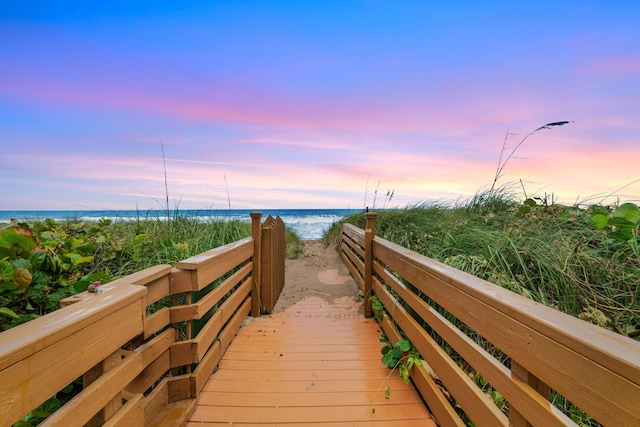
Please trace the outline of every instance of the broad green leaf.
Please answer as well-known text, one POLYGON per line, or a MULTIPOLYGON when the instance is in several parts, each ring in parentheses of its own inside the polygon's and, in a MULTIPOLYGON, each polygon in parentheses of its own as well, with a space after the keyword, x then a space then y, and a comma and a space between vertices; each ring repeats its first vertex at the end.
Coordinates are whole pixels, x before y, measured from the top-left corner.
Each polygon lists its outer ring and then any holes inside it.
POLYGON ((398 342, 400 350, 404 352, 405 352, 409 351, 411 347, 411 343, 407 340, 402 340, 398 342))
POLYGON ((621 228, 631 228, 631 229, 635 227, 634 223, 624 218, 620 217, 614 217, 609 219, 609 225, 621 228))
POLYGON ((86 291, 88 287, 91 282, 87 280, 81 280, 76 282, 72 284, 72 286, 74 290, 78 293, 86 291))
POLYGON ((628 241, 632 236, 633 232, 633 228, 629 227, 620 227, 610 234, 610 236, 617 240, 622 241, 628 241))
POLYGON ((30 251, 38 246, 37 240, 33 237, 33 233, 28 229, 21 227, 13 227, 0 231, 0 242, 4 242, 2 246, 8 245, 15 250, 20 251, 30 251))
POLYGON ((0 260, 0 282, 10 282, 14 279, 15 270, 12 264, 6 260, 2 260, 1 262, 0 260))
POLYGON ((636 224, 640 222, 640 209, 635 204, 631 203, 625 203, 620 206, 615 210, 613 216, 619 218, 623 218, 632 223, 636 224))
POLYGON ((596 229, 603 229, 608 223, 608 217, 602 214, 597 214, 592 217, 592 221, 596 229))

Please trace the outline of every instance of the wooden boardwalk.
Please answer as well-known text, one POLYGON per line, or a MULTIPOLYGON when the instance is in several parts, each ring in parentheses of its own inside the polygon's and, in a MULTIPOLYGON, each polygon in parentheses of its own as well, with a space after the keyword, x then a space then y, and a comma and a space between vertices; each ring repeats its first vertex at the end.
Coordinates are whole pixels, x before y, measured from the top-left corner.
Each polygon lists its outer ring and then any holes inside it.
POLYGON ((379 339, 381 333, 376 320, 363 318, 360 302, 355 302, 353 297, 338 298, 332 304, 318 297, 311 297, 297 303, 282 313, 257 319, 243 326, 220 362, 218 371, 212 375, 198 398, 195 408, 186 427, 205 426, 278 426, 311 425, 315 427, 332 426, 436 426, 423 402, 411 383, 405 384, 395 371, 389 376, 390 370, 382 364, 379 339), (390 399, 385 398, 385 386, 390 385, 390 399))

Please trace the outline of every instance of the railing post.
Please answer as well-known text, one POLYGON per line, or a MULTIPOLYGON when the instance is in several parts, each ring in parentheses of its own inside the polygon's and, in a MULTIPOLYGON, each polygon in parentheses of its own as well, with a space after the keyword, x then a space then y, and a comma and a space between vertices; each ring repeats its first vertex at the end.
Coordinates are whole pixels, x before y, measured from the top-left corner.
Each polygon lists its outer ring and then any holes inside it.
MULTIPOLYGON (((511 374, 512 378, 516 378, 525 382, 532 387, 548 401, 550 398, 550 387, 520 365, 515 360, 511 359, 511 374)), ((517 407, 511 406, 509 412, 509 427, 532 427, 532 424, 530 423, 522 416, 517 407)))
POLYGON ((273 249, 274 219, 270 214, 262 224, 261 259, 261 287, 260 291, 261 299, 260 303, 261 309, 261 313, 268 313, 271 311, 274 291, 274 267, 273 263, 275 254, 273 249))
POLYGON ((251 212, 250 215, 252 219, 252 235, 254 242, 253 266, 252 275, 253 282, 251 296, 252 294, 252 302, 251 315, 255 317, 260 316, 261 312, 261 303, 260 299, 261 293, 261 223, 262 212, 251 212))
POLYGON ((375 236, 375 221, 378 213, 370 212, 366 212, 365 215, 366 220, 365 233, 365 245, 364 274, 364 287, 363 291, 364 297, 364 313, 365 317, 370 318, 373 316, 372 307, 372 301, 369 300, 372 295, 373 258, 373 240, 375 236))
MULTIPOLYGON (((87 388, 92 383, 109 370, 115 367, 121 360, 121 350, 117 350, 83 375, 83 388, 87 388)), ((122 395, 120 391, 109 403, 88 422, 85 426, 89 427, 98 426, 102 426, 105 422, 115 414, 122 405, 122 395)))

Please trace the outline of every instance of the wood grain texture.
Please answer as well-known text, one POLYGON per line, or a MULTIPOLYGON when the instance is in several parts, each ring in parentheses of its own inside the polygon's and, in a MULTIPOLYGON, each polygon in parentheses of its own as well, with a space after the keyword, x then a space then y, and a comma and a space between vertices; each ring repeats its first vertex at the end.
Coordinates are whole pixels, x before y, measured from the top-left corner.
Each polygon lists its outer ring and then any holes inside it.
POLYGON ((243 326, 220 362, 217 372, 212 375, 200 394, 187 426, 246 425, 299 425, 311 423, 315 426, 369 425, 402 426, 432 426, 436 425, 413 385, 404 383, 395 372, 391 372, 380 360, 379 326, 374 319, 365 319, 360 312, 360 303, 348 297, 335 300, 335 305, 318 298, 307 298, 284 312, 249 322, 243 326), (388 384, 391 392, 390 400, 385 398, 385 388, 388 384))

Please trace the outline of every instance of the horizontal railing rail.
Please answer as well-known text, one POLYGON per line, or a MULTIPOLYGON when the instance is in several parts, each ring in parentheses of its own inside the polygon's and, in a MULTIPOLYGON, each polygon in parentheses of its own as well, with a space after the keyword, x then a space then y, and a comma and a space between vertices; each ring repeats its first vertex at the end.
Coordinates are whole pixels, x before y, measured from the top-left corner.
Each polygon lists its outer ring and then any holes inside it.
POLYGON ((87 425, 126 426, 181 425, 191 409, 192 405, 246 317, 260 314, 260 213, 252 213, 252 236, 179 262, 175 268, 168 265, 158 265, 103 285, 98 293, 83 293, 64 300, 61 309, 0 334, 0 426, 11 426, 69 385, 82 379, 82 391, 47 418, 41 425, 87 425))
POLYGON ((549 402, 552 398, 567 401, 605 426, 640 426, 640 343, 527 299, 510 291, 375 236, 375 213, 368 213, 366 230, 362 230, 349 224, 343 226, 340 242, 341 256, 368 299, 373 294, 384 308, 379 315, 384 333, 394 342, 408 338, 427 363, 411 368, 411 378, 441 426, 463 426, 467 416, 475 425, 552 426, 576 425, 572 419, 549 402))

